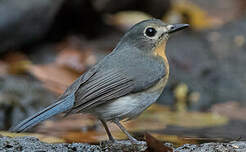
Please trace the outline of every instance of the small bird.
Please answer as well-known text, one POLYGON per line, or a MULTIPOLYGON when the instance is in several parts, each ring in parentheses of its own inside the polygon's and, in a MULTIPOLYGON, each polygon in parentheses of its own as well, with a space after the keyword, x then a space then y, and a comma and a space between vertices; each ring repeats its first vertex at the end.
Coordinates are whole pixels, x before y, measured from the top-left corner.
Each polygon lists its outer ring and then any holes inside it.
POLYGON ((56 102, 48 107, 23 121, 15 127, 10 129, 10 131, 17 132, 22 132, 39 123, 55 115, 63 112, 67 115, 77 113, 88 113, 93 115, 99 119, 104 127, 110 140, 114 142, 116 141, 111 134, 106 122, 113 122, 127 135, 129 140, 133 143, 137 143, 138 141, 128 133, 126 129, 120 123, 121 120, 131 120, 140 114, 158 99, 164 88, 168 79, 169 73, 169 66, 165 51, 166 43, 171 33, 181 30, 189 26, 188 24, 167 24, 158 19, 149 19, 136 24, 123 36, 113 51, 82 75, 70 86, 66 90, 63 95, 60 96, 56 102))

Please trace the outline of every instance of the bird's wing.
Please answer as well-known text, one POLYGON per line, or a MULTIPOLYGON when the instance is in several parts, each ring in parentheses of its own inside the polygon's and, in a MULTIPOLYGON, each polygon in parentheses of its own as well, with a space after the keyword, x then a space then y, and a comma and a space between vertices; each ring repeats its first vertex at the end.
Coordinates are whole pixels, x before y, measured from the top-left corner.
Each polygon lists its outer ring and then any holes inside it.
POLYGON ((72 83, 65 91, 58 99, 59 100, 61 100, 72 94, 73 94, 77 91, 79 87, 85 83, 92 77, 94 76, 98 69, 95 65, 94 67, 93 67, 83 74, 72 83))
POLYGON ((90 109, 101 104, 108 102, 125 95, 129 93, 133 90, 134 86, 134 81, 133 79, 128 77, 122 72, 118 70, 111 69, 111 70, 102 71, 98 71, 93 74, 90 78, 79 86, 75 92, 75 102, 73 107, 67 114, 80 112, 81 111, 86 109, 90 109))
POLYGON ((91 70, 89 70, 89 74, 86 73, 80 78, 72 85, 71 89, 68 89, 69 94, 72 92, 75 96, 75 101, 73 107, 67 114, 80 112, 84 110, 88 110, 99 105, 107 103, 113 100, 128 94, 132 93, 136 93, 147 89, 152 86, 167 74, 164 67, 163 63, 157 60, 146 57, 147 58, 139 58, 133 55, 126 57, 115 53, 108 56, 103 61, 98 64, 91 70))

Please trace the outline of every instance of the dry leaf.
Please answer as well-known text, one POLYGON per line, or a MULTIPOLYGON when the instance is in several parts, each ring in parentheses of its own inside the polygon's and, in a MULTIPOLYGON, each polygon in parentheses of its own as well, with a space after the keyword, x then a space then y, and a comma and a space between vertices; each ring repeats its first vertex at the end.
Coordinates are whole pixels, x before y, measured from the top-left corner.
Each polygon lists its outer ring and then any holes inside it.
POLYGON ((57 93, 58 94, 62 94, 69 85, 73 83, 73 81, 77 79, 77 78, 81 75, 77 73, 55 64, 49 64, 45 65, 32 65, 28 66, 28 68, 29 72, 35 76, 44 83, 44 86, 52 91, 57 93))
POLYGON ((147 143, 148 149, 147 147, 146 152, 173 152, 173 148, 171 148, 167 146, 166 146, 160 141, 155 138, 149 134, 147 133, 145 133, 145 138, 147 143))

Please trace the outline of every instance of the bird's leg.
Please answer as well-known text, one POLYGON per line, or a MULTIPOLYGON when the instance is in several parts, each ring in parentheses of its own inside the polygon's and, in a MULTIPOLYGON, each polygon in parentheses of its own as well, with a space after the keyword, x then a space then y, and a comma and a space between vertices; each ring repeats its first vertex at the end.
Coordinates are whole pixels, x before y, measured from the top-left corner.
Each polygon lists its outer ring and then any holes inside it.
POLYGON ((128 133, 128 131, 122 126, 124 125, 121 125, 120 121, 117 119, 116 118, 113 122, 127 135, 129 140, 133 143, 136 144, 138 141, 128 133))
POLYGON ((113 137, 106 123, 103 119, 100 119, 100 120, 104 127, 106 131, 110 141, 115 142, 116 141, 113 137))

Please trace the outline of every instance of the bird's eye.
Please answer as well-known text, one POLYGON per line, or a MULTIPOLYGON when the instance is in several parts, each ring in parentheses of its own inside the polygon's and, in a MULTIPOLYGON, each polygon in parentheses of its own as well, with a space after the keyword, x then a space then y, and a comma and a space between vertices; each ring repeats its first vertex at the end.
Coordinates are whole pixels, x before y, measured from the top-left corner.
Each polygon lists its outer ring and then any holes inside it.
POLYGON ((150 27, 145 30, 145 34, 149 37, 154 37, 157 32, 154 28, 150 27))
POLYGON ((175 28, 172 24, 170 28, 172 30, 175 28))

